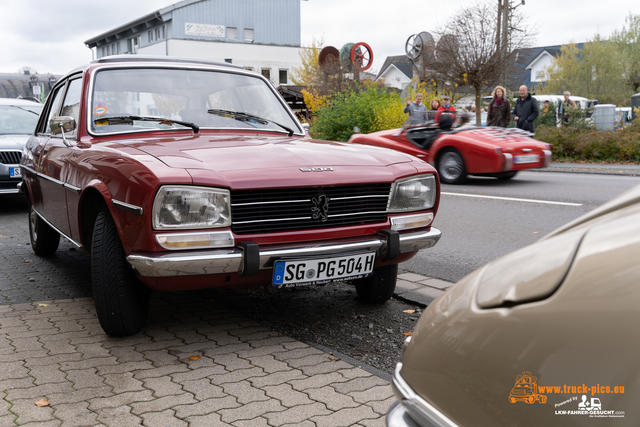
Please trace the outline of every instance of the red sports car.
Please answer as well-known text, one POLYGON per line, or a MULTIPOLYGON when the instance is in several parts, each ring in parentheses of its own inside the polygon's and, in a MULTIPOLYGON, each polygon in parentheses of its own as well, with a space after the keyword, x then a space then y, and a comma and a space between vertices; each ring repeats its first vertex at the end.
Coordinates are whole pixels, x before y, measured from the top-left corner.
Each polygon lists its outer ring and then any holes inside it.
POLYGON ((488 176, 504 179, 513 178, 519 170, 547 167, 551 160, 551 145, 532 139, 532 133, 518 129, 491 127, 477 127, 473 126, 451 129, 449 124, 443 120, 437 125, 433 123, 413 124, 400 129, 382 131, 370 134, 354 134, 348 142, 394 149, 420 158, 435 166, 440 176, 441 182, 449 184, 460 184, 466 180, 467 175, 488 176))
POLYGON ((393 295, 399 263, 410 258, 419 250, 435 245, 442 233, 431 225, 437 210, 440 187, 436 171, 429 165, 405 153, 349 144, 312 140, 281 97, 264 77, 227 63, 162 57, 153 59, 128 55, 107 57, 70 72, 54 86, 32 137, 27 141, 21 164, 22 176, 21 190, 28 197, 31 243, 36 255, 53 256, 62 236, 91 253, 91 271, 94 299, 99 320, 106 333, 117 336, 135 334, 143 325, 147 316, 150 289, 169 291, 215 287, 269 286, 274 287, 310 285, 342 280, 352 281, 363 301, 381 304, 393 295))

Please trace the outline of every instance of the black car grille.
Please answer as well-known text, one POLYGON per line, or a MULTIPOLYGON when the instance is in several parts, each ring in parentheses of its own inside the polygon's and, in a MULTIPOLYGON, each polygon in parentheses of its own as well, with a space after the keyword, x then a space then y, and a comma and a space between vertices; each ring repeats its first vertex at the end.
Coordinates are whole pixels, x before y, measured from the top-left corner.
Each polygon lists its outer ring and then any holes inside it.
POLYGON ((21 160, 22 153, 18 151, 0 151, 0 163, 7 165, 10 164, 19 164, 21 160))
POLYGON ((387 221, 387 207, 391 183, 347 186, 232 191, 231 196, 232 230, 237 234, 261 233, 366 224, 387 221))

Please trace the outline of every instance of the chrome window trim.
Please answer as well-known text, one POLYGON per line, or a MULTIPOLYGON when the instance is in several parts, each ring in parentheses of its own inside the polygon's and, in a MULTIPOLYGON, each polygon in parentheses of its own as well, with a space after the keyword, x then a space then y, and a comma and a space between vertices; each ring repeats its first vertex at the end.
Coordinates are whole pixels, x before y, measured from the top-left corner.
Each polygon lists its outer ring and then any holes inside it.
POLYGON ((55 231, 68 240, 77 247, 79 248, 83 248, 83 246, 81 243, 77 242, 61 231, 55 226, 52 224, 46 219, 34 208, 33 207, 34 212, 48 225, 55 230, 55 231))
MULTIPOLYGON (((296 136, 305 136, 306 134, 301 124, 295 115, 281 96, 275 89, 268 79, 259 74, 242 69, 231 69, 224 67, 213 65, 208 66, 193 64, 168 64, 149 60, 149 62, 144 64, 136 63, 125 63, 117 65, 99 66, 91 69, 89 76, 90 82, 86 99, 85 111, 86 117, 86 132, 93 137, 104 137, 116 135, 125 135, 135 133, 140 133, 176 131, 194 131, 189 127, 164 130, 159 129, 139 130, 123 132, 96 133, 92 132, 92 123, 91 123, 94 88, 95 82, 95 77, 98 72, 109 70, 128 69, 165 69, 178 70, 213 71, 247 76, 260 79, 264 82, 295 124, 298 129, 294 134, 296 136)), ((280 129, 263 129, 233 128, 227 127, 223 128, 205 127, 200 127, 200 129, 220 131, 235 131, 258 132, 265 132, 288 135, 287 131, 280 129)))
POLYGON ((133 205, 113 199, 112 198, 112 202, 116 207, 135 213, 139 215, 143 215, 144 211, 143 208, 135 205, 133 205))
POLYGON ((400 372, 403 365, 400 361, 396 366, 394 373, 392 385, 395 390, 402 398, 400 402, 415 421, 421 425, 430 425, 441 427, 460 427, 427 401, 416 394, 403 378, 400 372))

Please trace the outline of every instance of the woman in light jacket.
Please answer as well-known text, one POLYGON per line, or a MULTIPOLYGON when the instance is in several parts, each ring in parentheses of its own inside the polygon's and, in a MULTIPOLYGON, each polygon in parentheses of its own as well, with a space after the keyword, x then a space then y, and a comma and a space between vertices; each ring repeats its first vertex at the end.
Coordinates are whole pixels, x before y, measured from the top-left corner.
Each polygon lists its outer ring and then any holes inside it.
POLYGON ((501 86, 497 86, 492 93, 492 99, 488 105, 487 126, 495 126, 507 128, 511 120, 511 109, 509 100, 506 97, 506 90, 501 86))

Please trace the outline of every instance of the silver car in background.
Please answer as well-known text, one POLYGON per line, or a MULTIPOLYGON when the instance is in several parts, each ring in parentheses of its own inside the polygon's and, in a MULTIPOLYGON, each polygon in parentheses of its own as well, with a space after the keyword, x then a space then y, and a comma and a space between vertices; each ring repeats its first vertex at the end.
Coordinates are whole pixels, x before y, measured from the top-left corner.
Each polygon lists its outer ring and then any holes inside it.
POLYGON ((0 194, 18 193, 17 185, 21 180, 20 162, 23 149, 27 141, 33 133, 43 105, 34 101, 19 99, 0 98, 0 194))

